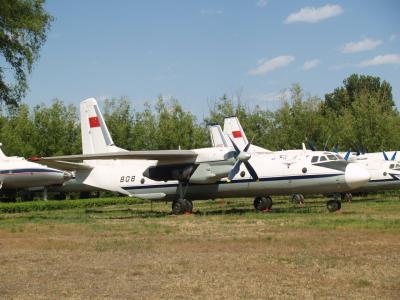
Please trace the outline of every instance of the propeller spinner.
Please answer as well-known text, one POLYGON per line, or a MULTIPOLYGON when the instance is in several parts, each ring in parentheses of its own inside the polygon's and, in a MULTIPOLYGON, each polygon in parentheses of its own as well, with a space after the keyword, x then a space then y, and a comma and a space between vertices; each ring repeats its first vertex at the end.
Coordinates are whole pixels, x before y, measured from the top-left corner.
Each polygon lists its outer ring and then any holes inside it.
POLYGON ((260 179, 259 178, 253 167, 251 165, 248 160, 251 158, 251 155, 247 152, 251 144, 252 143, 248 143, 242 151, 238 148, 234 141, 229 137, 230 140, 234 148, 236 153, 235 157, 236 161, 233 167, 230 171, 228 175, 228 180, 231 181, 237 173, 238 173, 240 169, 240 165, 243 163, 247 169, 252 178, 258 181, 260 179))

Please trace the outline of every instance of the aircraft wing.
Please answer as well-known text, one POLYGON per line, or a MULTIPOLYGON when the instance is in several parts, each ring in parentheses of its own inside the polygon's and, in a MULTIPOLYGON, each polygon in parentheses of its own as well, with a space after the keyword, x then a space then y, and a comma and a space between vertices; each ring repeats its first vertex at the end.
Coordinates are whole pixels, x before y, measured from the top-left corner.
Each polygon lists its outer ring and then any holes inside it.
POLYGON ((45 164, 49 161, 53 161, 69 163, 74 162, 80 162, 86 160, 98 160, 127 159, 150 160, 157 160, 159 164, 186 163, 190 162, 194 162, 198 155, 196 152, 189 150, 150 150, 148 151, 126 151, 105 153, 93 154, 70 155, 62 156, 47 157, 39 158, 41 164, 45 164))
POLYGON ((64 161, 55 160, 38 158, 30 159, 30 160, 44 165, 45 165, 49 167, 63 170, 67 171, 86 170, 90 170, 94 167, 92 167, 86 164, 64 161))

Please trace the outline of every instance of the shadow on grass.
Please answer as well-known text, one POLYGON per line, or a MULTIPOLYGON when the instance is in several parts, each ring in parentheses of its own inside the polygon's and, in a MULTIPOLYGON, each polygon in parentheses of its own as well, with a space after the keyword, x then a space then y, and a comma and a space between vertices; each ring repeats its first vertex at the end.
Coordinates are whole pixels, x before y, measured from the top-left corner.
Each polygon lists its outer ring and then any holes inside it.
MULTIPOLYGON (((190 215, 197 216, 202 217, 200 216, 238 215, 252 214, 256 215, 281 214, 308 214, 319 213, 324 210, 324 207, 320 205, 307 204, 304 206, 274 207, 269 211, 260 212, 251 207, 246 206, 228 207, 201 207, 194 210, 192 214, 187 214, 190 215)), ((147 210, 138 210, 130 208, 96 209, 86 209, 85 212, 89 217, 97 219, 122 219, 145 218, 161 218, 170 216, 171 217, 179 217, 183 215, 174 215, 169 211, 147 210)))
POLYGON ((169 212, 153 210, 138 210, 127 208, 122 209, 103 210, 97 209, 89 209, 85 210, 89 217, 96 219, 122 219, 143 218, 163 218, 172 214, 169 212), (112 213, 116 213, 119 215, 112 215, 112 213), (125 215, 121 215, 122 212, 125 215))

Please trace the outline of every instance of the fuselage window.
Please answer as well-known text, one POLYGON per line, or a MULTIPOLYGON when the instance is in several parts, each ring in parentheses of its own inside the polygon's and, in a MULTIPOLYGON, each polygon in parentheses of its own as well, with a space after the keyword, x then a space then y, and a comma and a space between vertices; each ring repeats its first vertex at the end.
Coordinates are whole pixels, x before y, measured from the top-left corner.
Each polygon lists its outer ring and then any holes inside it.
POLYGON ((331 160, 337 160, 337 157, 334 155, 327 155, 328 159, 331 160))
POLYGON ((311 163, 314 163, 318 161, 318 156, 313 156, 311 160, 311 163))
POLYGON ((325 156, 321 156, 319 161, 321 162, 322 161, 327 161, 327 158, 325 156))

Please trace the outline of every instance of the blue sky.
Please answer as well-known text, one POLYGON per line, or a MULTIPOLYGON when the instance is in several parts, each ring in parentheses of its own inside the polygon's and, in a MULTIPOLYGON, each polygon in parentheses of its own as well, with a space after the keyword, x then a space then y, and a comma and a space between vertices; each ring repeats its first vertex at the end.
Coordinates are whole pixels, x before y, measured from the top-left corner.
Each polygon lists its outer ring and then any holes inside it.
POLYGON ((105 98, 127 96, 136 110, 141 110, 145 101, 155 101, 158 95, 177 98, 186 110, 190 110, 201 119, 208 114, 209 104, 224 93, 241 96, 241 101, 252 106, 257 104, 264 108, 276 109, 279 104, 279 95, 294 83, 299 83, 308 94, 321 96, 339 86, 346 77, 353 73, 373 75, 389 81, 393 88, 396 104, 400 109, 400 2, 395 0, 367 1, 286 1, 282 0, 192 1, 128 1, 60 0, 46 2, 46 9, 56 18, 30 78, 30 89, 24 101, 31 104, 50 103, 53 98, 76 104, 88 97, 105 98))

